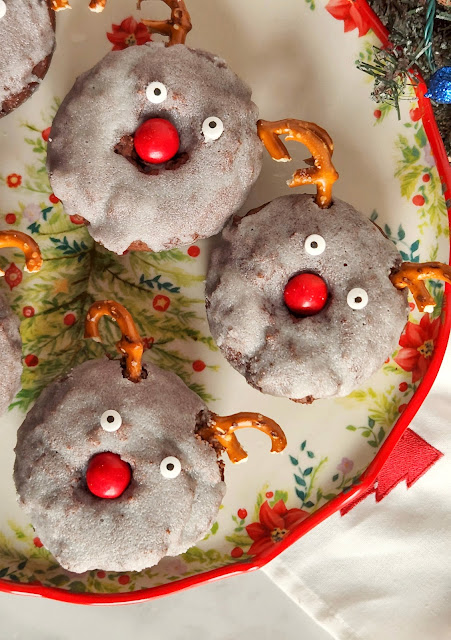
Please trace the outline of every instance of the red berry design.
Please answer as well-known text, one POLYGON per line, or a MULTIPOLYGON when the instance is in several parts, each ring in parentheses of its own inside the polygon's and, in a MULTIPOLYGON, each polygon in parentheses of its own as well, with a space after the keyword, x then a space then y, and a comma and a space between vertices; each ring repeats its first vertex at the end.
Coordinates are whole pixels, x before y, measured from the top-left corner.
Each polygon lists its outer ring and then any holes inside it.
POLYGON ((429 182, 431 178, 430 174, 427 173, 422 176, 422 178, 423 182, 427 183, 429 182))
POLYGON ((25 358, 24 361, 27 367, 34 367, 38 365, 39 361, 38 357, 37 356, 32 354, 28 354, 25 358))
POLYGON ((80 225, 85 223, 83 222, 85 222, 83 217, 78 215, 79 214, 75 214, 70 216, 70 219, 73 224, 80 225))
POLYGON ((152 348, 154 342, 154 338, 152 337, 147 337, 142 339, 144 350, 147 350, 152 348))
POLYGON ((398 411, 400 413, 405 412, 403 411, 407 408, 407 404, 403 404, 399 406, 398 411))
POLYGON ((390 357, 386 357, 388 358, 384 361, 384 365, 385 364, 389 363, 390 359, 390 357))
POLYGON ((267 491, 265 495, 267 499, 271 499, 274 495, 275 494, 271 491, 267 491))
POLYGON ((75 314, 71 312, 69 312, 64 316, 63 321, 66 326, 70 326, 74 325, 77 319, 75 314))
POLYGON ((16 221, 16 215, 13 213, 9 213, 5 215, 5 222, 8 224, 14 224, 16 221))
POLYGON ((31 306, 25 306, 22 311, 24 317, 29 318, 33 317, 35 315, 35 311, 33 307, 31 306))
POLYGON ((42 548, 43 547, 43 543, 41 541, 39 537, 35 537, 33 540, 33 544, 38 548, 42 548))
POLYGON ((203 371, 204 370, 206 366, 204 362, 201 360, 197 360, 192 363, 192 367, 194 371, 199 372, 203 371))
POLYGON ((152 303, 155 310, 162 311, 166 311, 170 305, 170 300, 168 297, 164 295, 159 294, 154 297, 154 298, 152 303))
POLYGON ((418 108, 414 108, 409 111, 409 114, 412 121, 415 122, 421 119, 421 110, 418 108))
POLYGON ((119 497, 129 485, 131 478, 131 470, 129 465, 121 459, 119 455, 109 452, 103 452, 93 456, 89 462, 86 474, 86 480, 88 487, 92 494, 100 498, 113 499, 119 497))
POLYGON ((380 118, 382 114, 381 110, 377 109, 376 109, 373 114, 376 119, 379 119, 380 118))
POLYGON ((237 511, 237 514, 239 518, 244 520, 247 516, 248 514, 246 509, 242 508, 237 511))
POLYGON ((49 197, 49 201, 54 204, 58 204, 56 203, 60 202, 59 198, 58 198, 52 193, 49 197))
POLYGON ((157 164, 166 162, 175 156, 178 151, 180 143, 177 130, 171 122, 162 118, 151 118, 143 123, 136 131, 134 137, 134 147, 139 157, 146 162, 153 164, 157 164))
POLYGON ((48 127, 41 132, 41 137, 42 135, 43 140, 47 142, 49 138, 50 135, 51 127, 48 127))
POLYGON ((97 577, 100 579, 102 579, 106 577, 106 572, 102 570, 98 571, 97 572, 97 577))
POLYGON ((409 308, 412 312, 415 308, 415 304, 411 302, 409 304, 409 308))
POLYGON ((401 392, 405 392, 407 390, 408 386, 409 385, 405 382, 403 382, 399 384, 399 389, 401 392))
POLYGON ((425 202, 425 198, 420 194, 416 194, 412 199, 413 204, 416 206, 423 206, 425 202))
POLYGON ((239 558, 243 555, 243 551, 240 547, 236 547, 232 549, 230 555, 234 558, 239 558))
POLYGON ((198 246, 194 245, 188 248, 187 252, 189 256, 194 258, 199 256, 200 252, 200 248, 198 246))
POLYGON ((327 301, 328 293, 327 286, 324 280, 319 276, 313 273, 301 273, 288 281, 283 294, 285 303, 291 312, 300 316, 308 316, 315 315, 323 309, 327 301))
POLYGON ((5 272, 4 279, 10 288, 10 290, 19 285, 23 279, 23 275, 21 270, 13 263, 11 263, 5 272))
POLYGON ((121 575, 118 579, 119 584, 123 585, 127 585, 130 581, 130 577, 127 575, 121 575))

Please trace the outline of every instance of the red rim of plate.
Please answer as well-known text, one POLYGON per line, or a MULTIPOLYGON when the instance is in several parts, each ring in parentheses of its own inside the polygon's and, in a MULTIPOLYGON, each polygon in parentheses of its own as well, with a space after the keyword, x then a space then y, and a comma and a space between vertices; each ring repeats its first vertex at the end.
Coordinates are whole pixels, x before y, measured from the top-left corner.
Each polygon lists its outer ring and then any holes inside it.
MULTIPOLYGON (((327 518, 366 492, 374 483, 379 473, 401 436, 409 425, 425 399, 438 373, 447 345, 451 327, 451 316, 447 311, 451 286, 446 283, 442 314, 442 326, 436 342, 434 354, 429 367, 417 390, 396 423, 373 461, 362 475, 359 483, 346 492, 340 494, 313 513, 269 551, 251 560, 237 562, 173 582, 132 592, 115 594, 75 593, 60 588, 14 582, 0 578, 0 591, 15 594, 33 595, 66 602, 89 605, 106 605, 136 603, 171 594, 200 584, 212 582, 227 576, 231 576, 256 570, 262 567, 327 518)), ((451 170, 444 146, 440 136, 429 99, 424 97, 427 87, 419 72, 414 71, 419 83, 415 88, 423 125, 432 150, 441 182, 447 187, 444 193, 445 200, 451 198, 451 170)), ((369 6, 365 0, 353 0, 355 7, 366 20, 384 47, 389 43, 389 33, 369 6)), ((449 222, 451 226, 451 209, 448 209, 449 222)))

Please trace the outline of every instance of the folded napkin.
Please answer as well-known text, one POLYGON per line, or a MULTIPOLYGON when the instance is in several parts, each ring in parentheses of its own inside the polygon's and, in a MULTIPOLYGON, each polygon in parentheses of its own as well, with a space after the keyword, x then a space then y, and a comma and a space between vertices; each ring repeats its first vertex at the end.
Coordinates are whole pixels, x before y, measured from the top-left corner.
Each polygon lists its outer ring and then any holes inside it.
POLYGON ((377 483, 361 500, 329 518, 265 567, 264 571, 281 589, 334 637, 349 640, 444 640, 451 637, 451 347, 449 346, 438 377, 424 404, 380 473, 377 483))

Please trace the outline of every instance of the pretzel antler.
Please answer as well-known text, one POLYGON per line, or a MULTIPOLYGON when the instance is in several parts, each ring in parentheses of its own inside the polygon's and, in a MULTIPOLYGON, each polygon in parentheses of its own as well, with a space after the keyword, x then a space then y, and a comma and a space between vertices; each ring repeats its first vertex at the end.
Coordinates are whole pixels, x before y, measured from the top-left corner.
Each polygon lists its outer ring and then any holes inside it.
POLYGON ((118 351, 122 354, 125 361, 125 369, 124 376, 133 382, 139 382, 142 377, 142 365, 143 343, 130 313, 119 303, 109 300, 104 300, 93 303, 88 311, 85 322, 85 338, 90 338, 101 343, 98 327, 99 320, 104 316, 110 316, 112 320, 117 322, 122 333, 122 337, 116 344, 118 351))
POLYGON ((312 153, 314 166, 298 169, 287 183, 290 187, 300 186, 306 184, 317 184, 316 204, 321 208, 329 208, 332 200, 332 185, 339 178, 331 159, 333 152, 333 142, 328 133, 316 124, 295 119, 285 119, 273 122, 261 120, 257 121, 257 133, 273 159, 277 161, 287 162, 292 159, 285 146, 277 136, 286 135, 286 141, 297 141, 304 144, 312 153))
MULTIPOLYGON (((0 248, 18 248, 25 254, 25 266, 24 270, 28 272, 36 272, 40 270, 43 262, 39 247, 35 241, 28 235, 19 231, 7 230, 3 231, 0 231, 0 248)), ((4 276, 4 272, 0 269, 0 276, 4 276)))
MULTIPOLYGON (((162 21, 142 19, 142 22, 151 32, 169 36, 169 40, 166 46, 178 44, 184 44, 188 32, 193 28, 190 20, 190 16, 183 0, 163 0, 171 9, 171 16, 170 20, 162 21)), ((138 7, 139 9, 142 0, 138 0, 138 7)))
MULTIPOLYGON (((51 9, 56 12, 68 9, 72 9, 68 1, 69 0, 49 0, 51 9)), ((99 13, 103 11, 106 4, 106 0, 91 0, 89 7, 92 12, 99 13)))
POLYGON ((225 449, 230 460, 234 463, 239 462, 249 457, 238 441, 234 433, 237 429, 248 428, 255 428, 265 433, 271 438, 272 444, 271 452, 281 452, 285 448, 287 443, 285 434, 279 425, 271 419, 257 413, 249 412, 242 412, 222 417, 214 413, 211 414, 210 422, 206 425, 198 428, 197 433, 203 439, 211 443, 216 442, 220 444, 223 449, 225 449))
POLYGON ((430 279, 434 279, 444 281, 451 284, 451 266, 438 262, 427 262, 423 263, 403 262, 397 272, 390 275, 390 279, 396 288, 400 289, 409 288, 420 312, 426 312, 431 313, 436 305, 436 301, 428 291, 423 281, 430 279))

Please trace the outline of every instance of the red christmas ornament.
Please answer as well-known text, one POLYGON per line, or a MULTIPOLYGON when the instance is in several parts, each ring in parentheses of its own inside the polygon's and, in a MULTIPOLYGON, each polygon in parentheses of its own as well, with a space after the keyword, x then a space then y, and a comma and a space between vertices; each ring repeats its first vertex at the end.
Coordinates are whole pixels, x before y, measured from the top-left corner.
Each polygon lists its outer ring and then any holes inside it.
POLYGON ((113 499, 119 497, 129 485, 131 478, 131 470, 129 465, 121 459, 119 455, 109 452, 105 452, 94 455, 89 462, 86 474, 86 479, 89 490, 96 496, 102 498, 113 499))
POLYGON ((146 162, 153 164, 157 164, 166 162, 175 156, 178 151, 180 143, 177 130, 171 122, 162 118, 151 118, 143 123, 136 131, 134 137, 134 143, 135 149, 140 158, 146 162))
POLYGON ((284 294, 284 300, 286 305, 293 314, 301 316, 309 316, 314 315, 322 310, 326 303, 328 295, 328 290, 325 281, 318 275, 311 273, 302 273, 291 278, 285 287, 284 294))

